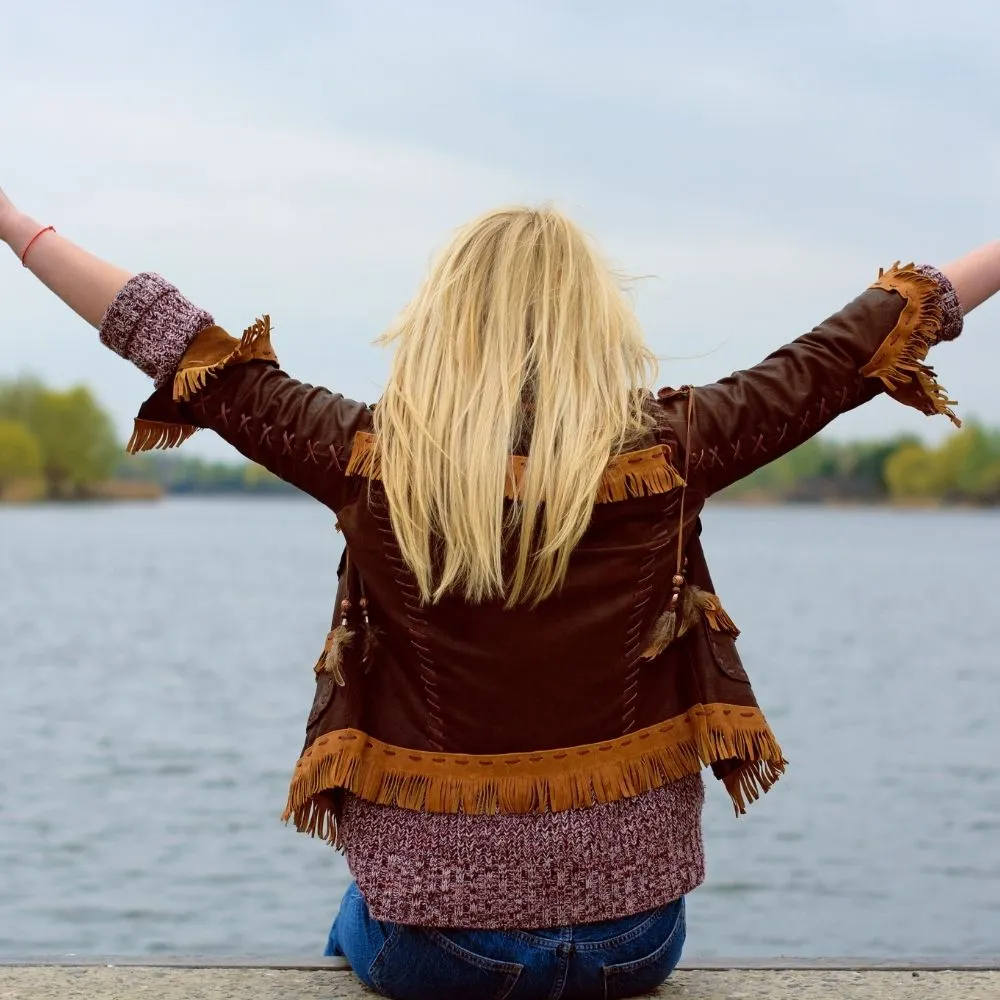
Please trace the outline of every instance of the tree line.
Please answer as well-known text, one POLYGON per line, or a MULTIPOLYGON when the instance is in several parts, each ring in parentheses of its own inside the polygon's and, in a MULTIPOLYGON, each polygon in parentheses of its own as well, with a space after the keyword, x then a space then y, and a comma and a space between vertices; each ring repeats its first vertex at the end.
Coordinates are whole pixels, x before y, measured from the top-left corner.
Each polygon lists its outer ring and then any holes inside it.
POLYGON ((121 446, 116 436, 113 422, 86 387, 79 386, 63 391, 50 389, 35 379, 25 378, 0 383, 0 496, 17 480, 42 479, 46 498, 71 499, 87 495, 93 488, 111 477, 119 461, 121 446))
POLYGON ((33 377, 0 381, 0 500, 18 483, 33 482, 41 484, 35 494, 50 500, 77 500, 108 494, 103 488, 110 482, 154 484, 169 493, 282 492, 294 489, 253 463, 239 462, 217 462, 175 453, 150 453, 137 456, 126 456, 112 419, 85 385, 63 390, 52 389, 33 377))
MULTIPOLYGON (((177 453, 154 452, 133 457, 125 455, 111 418, 86 386, 55 391, 33 377, 0 381, 0 499, 18 481, 38 481, 44 498, 62 500, 99 496, 101 487, 110 481, 157 484, 164 492, 179 494, 297 492, 253 463, 213 461, 177 453)), ((784 502, 931 502, 1000 505, 1000 432, 973 422, 933 447, 912 436, 899 436, 888 440, 844 443, 817 437, 730 488, 727 498, 784 502)))
POLYGON ((904 435, 885 440, 862 442, 837 442, 818 436, 730 488, 727 494, 730 499, 753 499, 793 502, 939 503, 986 505, 1000 505, 1000 432, 971 422, 936 445, 930 445, 913 436, 904 435))

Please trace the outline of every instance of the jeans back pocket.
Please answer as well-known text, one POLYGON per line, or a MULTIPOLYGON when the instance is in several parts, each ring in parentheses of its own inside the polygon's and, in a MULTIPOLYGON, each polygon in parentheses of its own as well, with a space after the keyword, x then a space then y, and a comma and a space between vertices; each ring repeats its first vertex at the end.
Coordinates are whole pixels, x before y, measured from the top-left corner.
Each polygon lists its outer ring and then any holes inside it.
POLYGON ((681 900, 664 908, 663 920, 657 921, 639 938, 629 942, 628 951, 632 954, 639 950, 639 956, 626 961, 604 965, 603 972, 605 1000, 620 1000, 653 992, 666 981, 680 959, 686 937, 685 902, 681 900))
POLYGON ((369 976, 376 989, 394 1000, 470 1000, 475 997, 484 1000, 504 1000, 514 988, 523 969, 523 965, 493 959, 476 953, 457 944, 441 931, 392 925, 388 937, 369 970, 369 976))

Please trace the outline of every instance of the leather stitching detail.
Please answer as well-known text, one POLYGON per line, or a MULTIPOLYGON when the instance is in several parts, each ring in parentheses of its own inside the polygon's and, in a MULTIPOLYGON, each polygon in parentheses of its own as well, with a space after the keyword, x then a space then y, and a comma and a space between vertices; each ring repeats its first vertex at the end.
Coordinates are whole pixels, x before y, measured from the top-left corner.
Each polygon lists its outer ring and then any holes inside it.
MULTIPOLYGON (((640 567, 636 582, 636 593, 631 616, 625 632, 625 648, 624 652, 626 669, 624 681, 622 728, 623 736, 635 729, 636 722, 641 665, 641 645, 644 634, 643 619, 652 598, 656 573, 661 554, 668 540, 662 529, 659 536, 651 542, 647 554, 640 567)), ((669 525, 676 502, 661 520, 661 525, 669 525)))
MULTIPOLYGON (((809 436, 817 430, 836 413, 842 412, 848 408, 848 404, 861 397, 864 390, 864 383, 860 381, 852 388, 845 386, 840 389, 840 398, 834 409, 829 399, 824 396, 819 397, 817 408, 809 407, 799 418, 798 434, 809 436)), ((755 436, 750 454, 754 456, 762 456, 766 458, 780 447, 788 434, 789 425, 786 421, 776 431, 776 436, 771 443, 767 442, 767 434, 763 432, 755 436)), ((740 438, 732 446, 732 462, 746 459, 742 452, 744 440, 740 438)), ((705 449, 693 457, 692 468, 698 472, 704 465, 705 449)), ((709 468, 714 468, 716 464, 723 464, 715 448, 711 448, 707 451, 712 457, 712 462, 709 468)))
POLYGON ((369 508, 382 538, 384 556, 396 571, 397 585, 402 596, 407 618, 407 632, 416 657, 428 713, 428 727, 432 749, 441 751, 443 747, 443 721, 436 674, 430 649, 426 642, 428 626, 426 614, 413 578, 398 552, 389 514, 381 490, 373 490, 369 508))

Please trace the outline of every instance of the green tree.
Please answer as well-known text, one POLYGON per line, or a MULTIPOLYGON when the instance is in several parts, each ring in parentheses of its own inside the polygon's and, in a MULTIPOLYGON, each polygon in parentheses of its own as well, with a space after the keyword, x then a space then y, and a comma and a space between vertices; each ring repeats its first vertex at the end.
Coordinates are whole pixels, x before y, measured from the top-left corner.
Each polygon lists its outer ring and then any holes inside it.
POLYGON ((77 387, 64 391, 49 390, 35 379, 26 378, 0 384, 0 418, 21 422, 35 437, 41 450, 42 472, 49 498, 67 498, 86 494, 89 488, 110 477, 115 468, 120 452, 112 421, 87 388, 77 387))
POLYGON ((39 404, 34 429, 42 446, 44 475, 50 497, 58 498, 85 494, 88 488, 111 477, 120 450, 111 420, 86 387, 77 387, 63 392, 45 391, 39 404))
POLYGON ((280 488, 283 484, 281 480, 268 470, 259 465, 249 462, 243 469, 243 485, 245 489, 256 492, 274 490, 280 488))
POLYGON ((46 391, 44 385, 33 377, 23 377, 18 379, 0 382, 0 418, 19 422, 31 429, 39 401, 46 391))
POLYGON ((941 497, 944 484, 940 466, 933 452, 916 443, 905 445, 890 456, 886 461, 884 468, 884 477, 891 496, 895 499, 927 499, 941 497))
POLYGON ((42 455, 38 440, 24 424, 16 421, 3 419, 0 423, 0 497, 2 497, 11 483, 17 480, 36 476, 42 468, 42 455))
POLYGON ((885 474, 886 466, 892 455, 908 445, 920 444, 918 440, 908 435, 891 440, 845 444, 838 465, 838 474, 856 483, 863 491, 875 496, 883 496, 889 492, 885 474))
POLYGON ((935 453, 943 482, 949 496, 956 499, 976 501, 991 490, 995 467, 1000 458, 1000 442, 996 433, 987 430, 979 424, 971 423, 958 433, 951 436, 941 444, 935 453))

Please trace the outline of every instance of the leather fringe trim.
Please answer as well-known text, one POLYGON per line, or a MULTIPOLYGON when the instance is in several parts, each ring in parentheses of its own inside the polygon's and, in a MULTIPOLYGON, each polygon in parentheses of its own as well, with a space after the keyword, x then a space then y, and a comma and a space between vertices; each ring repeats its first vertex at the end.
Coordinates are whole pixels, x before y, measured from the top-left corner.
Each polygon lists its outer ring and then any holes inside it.
MULTIPOLYGON (((665 493, 685 485, 683 478, 671 462, 672 456, 670 447, 662 444, 645 449, 621 454, 611 458, 605 471, 595 499, 595 503, 605 503, 665 493)), ((368 432, 357 432, 346 469, 346 475, 354 475, 376 480, 381 479, 381 459, 374 434, 368 432)), ((510 500, 520 500, 527 458, 515 455, 511 457, 505 487, 505 497, 510 500)))
POLYGON ((369 432, 360 431, 355 436, 350 457, 345 470, 345 475, 352 476, 359 476, 378 481, 381 477, 381 456, 375 444, 376 440, 375 435, 369 432))
POLYGON ((174 378, 173 387, 173 398, 175 402, 186 401, 207 384, 209 378, 230 365, 257 359, 277 362, 270 340, 270 317, 265 315, 244 331, 240 340, 236 340, 219 327, 210 327, 200 333, 189 347, 174 378))
POLYGON ((159 449, 168 449, 178 447, 190 438, 199 429, 193 425, 157 422, 138 418, 134 422, 133 432, 126 446, 127 454, 134 454, 159 449))
POLYGON ((358 730, 344 729, 322 735, 307 749, 295 767, 283 820, 294 822, 297 830, 338 843, 331 791, 343 788, 370 802, 429 812, 477 814, 558 812, 637 796, 694 773, 716 762, 737 759, 745 763, 726 783, 738 814, 773 785, 787 764, 760 709, 722 704, 696 705, 683 715, 615 740, 552 751, 484 756, 415 751, 386 744, 358 730))
POLYGON ((604 503, 621 501, 631 498, 665 493, 685 485, 684 479, 671 463, 672 454, 669 447, 661 444, 647 449, 621 454, 613 457, 603 475, 595 502, 604 503))
POLYGON ((744 815, 748 805, 754 803, 774 785, 781 776, 788 762, 782 761, 777 763, 766 760, 762 761, 748 761, 741 765, 737 770, 723 778, 723 783, 731 797, 737 815, 744 815))
POLYGON ((338 849, 343 849, 344 845, 340 837, 336 803, 333 801, 333 797, 325 793, 321 793, 308 802, 302 814, 302 824, 296 823, 298 831, 313 837, 317 837, 338 849))
POLYGON ((935 279, 916 270, 913 264, 900 266, 899 261, 887 271, 880 269, 878 278, 871 287, 897 292, 906 302, 896 325, 861 372, 864 377, 881 379, 890 396, 929 415, 944 414, 959 428, 962 423, 951 408, 955 403, 938 382, 935 371, 924 363, 930 348, 938 342, 943 319, 939 285, 935 279))
POLYGON ((713 593, 692 586, 694 593, 694 603, 705 619, 712 630, 729 634, 735 638, 740 635, 740 630, 725 610, 718 596, 713 593))
MULTIPOLYGON (((265 315, 244 331, 239 341, 220 327, 212 326, 200 331, 188 346, 172 383, 172 402, 177 403, 186 402, 207 384, 208 379, 229 365, 255 360, 278 361, 270 343, 270 317, 265 315)), ((148 420, 140 417, 135 420, 133 433, 126 447, 128 454, 179 447, 200 428, 192 424, 148 420)), ((151 412, 163 412, 164 406, 154 407, 151 412)), ((158 398, 158 392, 146 402, 151 403, 158 398)), ((178 408, 167 406, 167 412, 178 408)))

